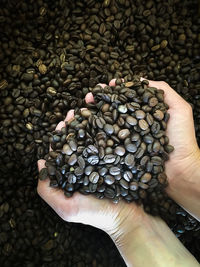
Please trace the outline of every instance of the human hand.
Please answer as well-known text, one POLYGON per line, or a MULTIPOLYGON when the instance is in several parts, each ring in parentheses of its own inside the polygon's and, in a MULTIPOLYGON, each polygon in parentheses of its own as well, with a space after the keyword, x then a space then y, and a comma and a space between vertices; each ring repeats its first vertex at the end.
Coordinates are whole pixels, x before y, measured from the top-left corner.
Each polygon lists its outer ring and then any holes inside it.
MULTIPOLYGON (((128 230, 127 227, 128 227, 126 222, 128 217, 132 220, 131 227, 139 225, 146 215, 141 207, 135 204, 130 205, 122 200, 119 204, 115 204, 108 200, 104 199, 100 201, 93 196, 89 195, 85 196, 77 192, 73 194, 72 198, 66 198, 61 190, 49 187, 49 179, 42 181, 38 180, 38 187, 37 189, 39 194, 56 212, 61 218, 67 221, 81 223, 91 225, 98 228, 103 230, 112 236, 117 240, 118 230, 120 229, 120 233, 121 235, 128 230)), ((74 116, 74 111, 70 110, 67 115, 64 121, 59 122, 55 130, 61 130, 62 127, 65 127, 65 122, 71 120, 74 116)), ((85 99, 87 104, 94 101, 93 97, 91 93, 87 94, 85 99)), ((45 167, 45 160, 38 160, 38 167, 39 171, 45 167)), ((110 85, 114 85, 114 80, 110 81, 110 85)), ((105 83, 100 85, 104 87, 105 83)))
POLYGON ((198 219, 200 219, 200 151, 196 140, 192 110, 191 106, 165 82, 161 81, 149 81, 149 86, 164 90, 164 100, 169 106, 168 114, 170 114, 170 118, 168 122, 166 134, 169 138, 169 143, 174 147, 174 151, 170 155, 170 159, 165 164, 165 171, 168 178, 168 186, 166 190, 169 196, 182 206, 189 212, 198 219))

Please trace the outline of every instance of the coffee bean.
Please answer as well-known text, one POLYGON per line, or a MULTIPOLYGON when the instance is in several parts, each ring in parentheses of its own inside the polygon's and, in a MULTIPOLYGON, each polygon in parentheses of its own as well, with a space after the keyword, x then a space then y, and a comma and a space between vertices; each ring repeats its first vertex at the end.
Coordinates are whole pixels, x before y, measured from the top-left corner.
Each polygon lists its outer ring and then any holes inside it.
POLYGON ((125 171, 123 174, 123 178, 128 182, 131 182, 129 181, 133 178, 133 174, 129 171, 125 171))
POLYGON ((115 176, 116 175, 120 174, 120 168, 118 167, 111 167, 109 170, 109 172, 110 174, 115 176))
POLYGON ((135 191, 138 189, 138 183, 136 182, 131 182, 129 186, 130 190, 135 191))
POLYGON ((127 109, 126 105, 119 105, 118 110, 120 113, 126 113, 128 109, 127 109))
POLYGON ((126 155, 125 159, 125 163, 128 167, 129 166, 133 167, 135 164, 135 159, 133 155, 129 153, 129 154, 126 155))
POLYGON ((103 159, 105 163, 110 163, 108 164, 113 163, 114 163, 114 162, 116 158, 116 156, 112 154, 109 154, 105 156, 104 157, 103 159))
POLYGON ((135 113, 136 118, 139 119, 144 119, 146 115, 144 111, 142 110, 136 110, 135 113))
POLYGON ((100 176, 99 176, 98 172, 92 172, 89 176, 89 181, 92 183, 96 184, 98 181, 100 176))
POLYGON ((122 178, 119 182, 121 186, 125 189, 128 189, 129 187, 128 182, 123 179, 122 178))
POLYGON ((125 147, 128 152, 135 153, 137 150, 137 146, 134 144, 130 144, 132 143, 129 144, 128 143, 125 147))
POLYGON ((137 121, 134 117, 130 116, 127 116, 126 118, 126 122, 132 126, 133 126, 137 125, 137 121))
POLYGON ((89 164, 94 165, 98 164, 99 162, 99 157, 97 155, 93 155, 89 157, 88 158, 87 160, 89 164))
POLYGON ((47 168, 48 174, 52 176, 55 175, 56 171, 56 169, 53 165, 49 165, 47 168))
POLYGON ((115 180, 115 178, 111 175, 106 175, 104 179, 104 182, 109 185, 110 185, 114 184, 115 180))
POLYGON ((155 118, 160 121, 163 120, 164 116, 163 112, 160 110, 156 110, 154 114, 153 113, 154 118, 155 118))
POLYGON ((139 126, 143 131, 144 129, 144 131, 148 129, 148 127, 149 127, 147 122, 143 119, 142 119, 140 120, 139 121, 139 126))
POLYGON ((123 140, 129 136, 130 135, 130 131, 127 129, 122 129, 124 130, 120 130, 118 134, 118 138, 123 140))
POLYGON ((73 140, 69 140, 69 145, 71 149, 71 150, 75 152, 77 149, 77 143, 73 140))
POLYGON ((148 183, 151 179, 151 174, 149 173, 145 173, 140 179, 141 182, 144 183, 148 183))
POLYGON ((73 166, 77 161, 77 155, 76 154, 72 154, 68 160, 68 164, 71 166, 73 166))
POLYGON ((114 131, 114 130, 113 126, 109 124, 105 124, 104 126, 104 130, 108 135, 112 135, 114 131))
POLYGON ((41 180, 46 180, 48 177, 48 172, 47 168, 42 168, 39 173, 38 179, 39 178, 41 180))
POLYGON ((154 107, 155 106, 159 103, 158 102, 157 98, 153 97, 151 99, 150 97, 148 104, 150 107, 154 107))
POLYGON ((123 156, 125 154, 125 150, 124 147, 120 146, 117 146, 114 151, 116 155, 123 156))

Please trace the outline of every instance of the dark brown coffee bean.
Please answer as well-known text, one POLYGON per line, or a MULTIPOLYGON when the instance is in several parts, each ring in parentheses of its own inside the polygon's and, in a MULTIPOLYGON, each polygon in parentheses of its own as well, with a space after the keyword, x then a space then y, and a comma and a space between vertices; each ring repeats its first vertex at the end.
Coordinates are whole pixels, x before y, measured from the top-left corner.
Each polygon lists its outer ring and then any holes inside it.
POLYGON ((48 177, 48 173, 47 168, 42 168, 39 173, 39 174, 38 178, 41 180, 46 180, 48 177))
POLYGON ((134 117, 130 116, 128 116, 126 117, 126 121, 129 125, 133 126, 137 125, 137 121, 134 117))
POLYGON ((112 154, 107 154, 109 155, 104 156, 103 160, 105 161, 103 162, 110 164, 110 163, 114 163, 114 162, 116 158, 116 156, 112 154))
POLYGON ((137 146, 135 144, 129 143, 131 144, 127 144, 125 147, 128 152, 135 153, 137 150, 137 146))
POLYGON ((151 159, 151 161, 153 164, 154 165, 158 166, 162 164, 162 160, 161 157, 157 156, 153 156, 151 159))
POLYGON ((138 189, 138 183, 136 182, 131 182, 129 186, 130 190, 135 191, 138 189))
POLYGON ((85 168, 85 161, 82 156, 78 156, 78 159, 77 160, 80 168, 83 169, 85 168))
POLYGON ((149 173, 145 173, 140 179, 141 182, 144 183, 148 183, 151 179, 151 174, 149 173))
POLYGON ((165 173, 159 173, 158 176, 158 181, 162 184, 166 184, 167 180, 167 177, 165 173))
POLYGON ((75 184, 77 179, 75 175, 74 174, 70 174, 67 179, 68 181, 68 183, 73 184, 75 184))
POLYGON ((87 152, 90 154, 98 154, 99 151, 98 150, 94 145, 89 145, 87 148, 87 152))
POLYGON ((105 124, 104 126, 104 130, 108 135, 112 135, 114 131, 114 130, 113 126, 109 124, 105 124))
POLYGON ((97 155, 93 155, 89 157, 88 158, 87 160, 89 164, 94 165, 98 164, 99 162, 99 157, 97 155))
POLYGON ((71 166, 73 166, 77 161, 77 155, 76 154, 72 154, 68 160, 68 164, 71 166))
POLYGON ((156 110, 153 115, 154 117, 155 118, 160 121, 163 120, 164 116, 163 112, 160 110, 156 110))
POLYGON ((73 152, 68 144, 65 144, 63 147, 63 153, 70 156, 73 152))
POLYGON ((129 166, 133 167, 135 164, 135 159, 133 155, 129 153, 129 154, 126 155, 125 160, 126 161, 124 161, 127 166, 129 166))
POLYGON ((154 120, 152 115, 148 113, 147 112, 146 119, 147 123, 151 126, 153 124, 154 120))
POLYGON ((138 185, 139 187, 145 190, 149 188, 149 185, 141 182, 139 182, 138 185))
POLYGON ((158 99, 154 97, 152 97, 151 99, 150 97, 148 104, 150 107, 154 107, 155 106, 158 104, 158 99))
POLYGON ((92 172, 89 176, 89 181, 92 183, 96 184, 98 181, 100 176, 99 176, 98 172, 92 172))
POLYGON ((129 187, 129 186, 128 182, 123 179, 122 178, 119 182, 119 183, 124 189, 128 189, 129 187))
POLYGON ((55 166, 51 165, 50 164, 47 168, 48 172, 48 174, 52 176, 55 175, 56 171, 56 170, 55 166))
POLYGON ((131 182, 129 181, 133 178, 133 174, 129 171, 125 171, 123 174, 123 178, 128 182, 131 182))
POLYGON ((111 167, 109 170, 109 172, 110 174, 115 176, 116 175, 120 174, 120 172, 121 172, 119 167, 111 167))
POLYGON ((118 138, 123 140, 129 136, 130 135, 130 131, 127 129, 122 129, 124 130, 120 130, 118 134, 118 138))
POLYGON ((71 150, 75 152, 77 149, 77 143, 73 140, 69 140, 69 145, 71 149, 71 150))
POLYGON ((114 151, 116 155, 121 156, 123 156, 125 154, 125 150, 123 146, 117 146, 114 151))
POLYGON ((171 153, 174 149, 174 147, 170 145, 166 145, 165 148, 165 150, 167 153, 171 153))
POLYGON ((98 170, 99 173, 102 177, 105 176, 105 175, 108 171, 108 169, 104 167, 102 168, 100 168, 99 172, 98 170))
POLYGON ((115 178, 111 175, 106 175, 104 179, 104 182, 109 185, 110 185, 114 184, 115 180, 115 178))
POLYGON ((144 129, 144 131, 148 129, 148 127, 149 127, 147 122, 143 119, 142 119, 140 120, 139 121, 139 126, 143 131, 144 129))
POLYGON ((139 119, 144 119, 146 115, 144 111, 142 110, 136 110, 135 113, 136 118, 139 119))

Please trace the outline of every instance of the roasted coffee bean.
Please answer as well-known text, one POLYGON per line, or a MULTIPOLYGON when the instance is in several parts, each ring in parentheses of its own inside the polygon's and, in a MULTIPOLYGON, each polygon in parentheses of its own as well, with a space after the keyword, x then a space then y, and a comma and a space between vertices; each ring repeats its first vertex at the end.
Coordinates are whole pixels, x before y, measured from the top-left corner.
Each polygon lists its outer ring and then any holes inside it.
POLYGON ((149 173, 145 173, 140 179, 141 182, 144 183, 148 183, 151 179, 151 174, 149 173))
POLYGON ((108 135, 112 135, 114 131, 114 130, 113 126, 109 124, 105 124, 104 126, 104 130, 108 135))
POLYGON ((115 176, 116 175, 120 174, 120 168, 118 167, 111 167, 109 170, 109 172, 110 174, 115 176))
POLYGON ((130 190, 135 191, 138 189, 138 183, 136 182, 131 182, 129 186, 130 190))
POLYGON ((46 180, 48 177, 48 172, 47 168, 42 168, 39 173, 38 179, 39 178, 41 180, 46 180))
POLYGON ((99 162, 99 157, 97 155, 93 155, 89 157, 88 158, 87 160, 89 164, 94 165, 98 164, 99 162))
POLYGON ((48 174, 52 176, 55 175, 56 171, 56 170, 55 166, 51 165, 50 164, 47 168, 48 172, 48 174))
POLYGON ((153 113, 154 118, 155 118, 160 121, 163 120, 164 116, 163 112, 160 110, 156 110, 154 114, 153 113))
POLYGON ((112 154, 107 154, 109 155, 104 156, 103 160, 105 161, 103 162, 110 164, 110 163, 114 163, 114 162, 116 158, 116 156, 112 154))
POLYGON ((77 155, 76 154, 72 154, 68 160, 68 164, 71 166, 73 166, 77 161, 77 155))
POLYGON ((126 161, 124 161, 127 166, 129 166, 133 167, 135 164, 135 159, 133 155, 129 153, 129 154, 126 155, 125 160, 126 161))
POLYGON ((73 152, 68 144, 65 144, 63 147, 63 153, 69 156, 73 153, 73 152))
POLYGON ((129 187, 129 186, 128 182, 123 179, 122 178, 119 182, 119 183, 124 189, 128 189, 129 187))
POLYGON ((136 118, 139 119, 144 119, 145 117, 145 112, 142 110, 136 110, 135 113, 136 118))
POLYGON ((133 126, 137 125, 137 121, 134 117, 130 116, 128 116, 126 117, 126 121, 129 125, 133 126))
POLYGON ((139 121, 139 126, 143 131, 144 129, 144 131, 148 129, 148 127, 149 127, 147 122, 143 119, 142 119, 140 120, 139 121))
POLYGON ((111 185, 114 184, 115 180, 115 178, 111 175, 105 175, 104 181, 107 185, 111 185))
POLYGON ((127 182, 131 182, 130 181, 133 177, 133 175, 131 171, 126 171, 123 173, 123 177, 127 182))
POLYGON ((98 181, 100 176, 99 176, 98 172, 92 172, 89 176, 89 181, 92 183, 96 184, 98 181))
POLYGON ((127 144, 125 147, 128 152, 135 153, 137 150, 137 146, 135 144, 129 143, 131 144, 127 144))
POLYGON ((125 150, 124 147, 120 146, 117 146, 114 151, 116 155, 121 156, 123 156, 125 154, 125 150))
POLYGON ((118 138, 123 140, 129 136, 130 135, 130 131, 127 129, 122 129, 124 130, 120 130, 118 134, 118 138))

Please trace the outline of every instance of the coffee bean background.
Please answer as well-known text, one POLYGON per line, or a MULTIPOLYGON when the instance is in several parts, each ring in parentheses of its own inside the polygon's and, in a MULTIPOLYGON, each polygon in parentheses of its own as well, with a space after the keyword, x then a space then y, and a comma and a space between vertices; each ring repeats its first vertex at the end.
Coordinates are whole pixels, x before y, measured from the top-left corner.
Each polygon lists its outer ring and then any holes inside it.
MULTIPOLYGON (((87 92, 99 82, 108 83, 111 78, 123 77, 131 83, 134 73, 155 80, 165 80, 182 96, 192 104, 197 138, 200 145, 200 38, 198 30, 200 26, 200 9, 197 0, 181 1, 138 1, 123 0, 109 1, 75 1, 59 0, 55 1, 31 0, 26 1, 2 0, 0 4, 0 223, 0 266, 57 266, 58 262, 62 266, 125 266, 113 244, 105 234, 88 226, 76 225, 63 222, 37 195, 35 191, 37 183, 37 170, 36 161, 48 152, 49 144, 49 134, 54 130, 57 123, 64 118, 69 109, 83 106, 83 99, 87 92)), ((168 200, 165 209, 171 209, 169 225, 180 239, 199 260, 200 250, 200 225, 196 220, 168 200)))

